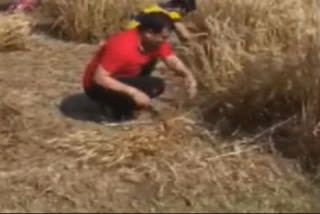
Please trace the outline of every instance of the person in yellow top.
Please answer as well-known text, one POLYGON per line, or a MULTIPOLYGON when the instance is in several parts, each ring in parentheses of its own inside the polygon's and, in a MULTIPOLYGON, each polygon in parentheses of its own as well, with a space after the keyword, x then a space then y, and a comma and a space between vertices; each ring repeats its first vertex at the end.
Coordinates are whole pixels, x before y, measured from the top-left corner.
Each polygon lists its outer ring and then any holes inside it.
POLYGON ((132 19, 125 23, 124 27, 126 30, 135 28, 140 25, 139 24, 139 18, 142 14, 146 14, 156 12, 162 12, 169 16, 174 22, 175 30, 176 33, 180 40, 185 41, 187 41, 191 39, 191 34, 185 26, 181 21, 181 19, 189 13, 195 10, 196 10, 196 0, 170 0, 168 1, 163 3, 153 4, 144 8, 137 14, 132 17, 132 19))

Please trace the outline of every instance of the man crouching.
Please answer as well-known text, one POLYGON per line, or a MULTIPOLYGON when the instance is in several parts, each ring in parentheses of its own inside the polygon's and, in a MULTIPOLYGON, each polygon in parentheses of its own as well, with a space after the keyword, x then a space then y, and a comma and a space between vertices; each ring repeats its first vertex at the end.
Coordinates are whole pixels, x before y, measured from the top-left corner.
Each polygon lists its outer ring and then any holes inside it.
POLYGON ((192 98, 197 94, 197 85, 195 79, 192 74, 177 56, 173 52, 167 40, 173 29, 173 23, 169 16, 162 13, 153 13, 144 15, 140 19, 140 24, 137 28, 119 32, 114 34, 108 38, 88 65, 83 78, 83 86, 87 96, 97 103, 105 110, 107 106, 111 111, 112 121, 117 122, 132 119, 134 111, 138 109, 148 108, 151 104, 151 100, 159 96, 164 92, 165 84, 161 78, 151 76, 156 60, 161 59, 168 67, 184 76, 188 94, 192 98))

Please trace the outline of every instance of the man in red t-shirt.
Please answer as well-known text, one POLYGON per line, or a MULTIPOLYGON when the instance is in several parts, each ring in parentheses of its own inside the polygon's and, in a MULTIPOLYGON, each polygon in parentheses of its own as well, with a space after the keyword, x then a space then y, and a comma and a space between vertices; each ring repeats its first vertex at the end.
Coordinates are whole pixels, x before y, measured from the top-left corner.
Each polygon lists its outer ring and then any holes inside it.
POLYGON ((134 29, 116 33, 108 38, 88 65, 83 78, 83 86, 88 97, 99 104, 103 107, 108 106, 112 112, 113 119, 119 121, 132 118, 134 110, 140 108, 146 108, 150 106, 151 99, 155 98, 162 94, 165 88, 164 81, 160 78, 150 76, 154 66, 155 60, 162 59, 167 66, 173 70, 185 76, 187 89, 188 93, 191 98, 195 96, 197 92, 195 79, 192 74, 176 55, 172 51, 170 46, 167 40, 173 28, 173 24, 170 17, 162 13, 153 13, 141 16, 140 26, 134 29))

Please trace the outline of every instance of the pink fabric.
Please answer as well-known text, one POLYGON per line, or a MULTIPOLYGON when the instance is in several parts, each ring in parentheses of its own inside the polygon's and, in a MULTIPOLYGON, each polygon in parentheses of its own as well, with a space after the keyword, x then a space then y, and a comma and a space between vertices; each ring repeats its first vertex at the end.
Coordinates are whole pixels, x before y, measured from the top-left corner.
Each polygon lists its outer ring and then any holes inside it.
POLYGON ((11 10, 15 10, 30 11, 37 7, 39 5, 40 1, 41 0, 14 0, 10 8, 8 9, 11 10))

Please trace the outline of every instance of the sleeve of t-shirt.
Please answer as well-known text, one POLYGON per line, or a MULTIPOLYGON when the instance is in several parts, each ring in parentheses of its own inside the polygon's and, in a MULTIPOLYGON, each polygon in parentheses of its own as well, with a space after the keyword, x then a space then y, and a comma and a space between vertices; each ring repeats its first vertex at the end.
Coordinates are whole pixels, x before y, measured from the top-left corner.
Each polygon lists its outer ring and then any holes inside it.
POLYGON ((161 44, 158 50, 158 57, 162 58, 163 59, 168 57, 172 55, 173 53, 171 46, 168 42, 165 42, 161 44))
POLYGON ((111 74, 116 72, 120 70, 122 66, 123 62, 123 54, 118 46, 119 45, 114 45, 112 41, 108 41, 104 47, 104 49, 102 52, 101 57, 99 61, 100 66, 110 73, 111 74))

